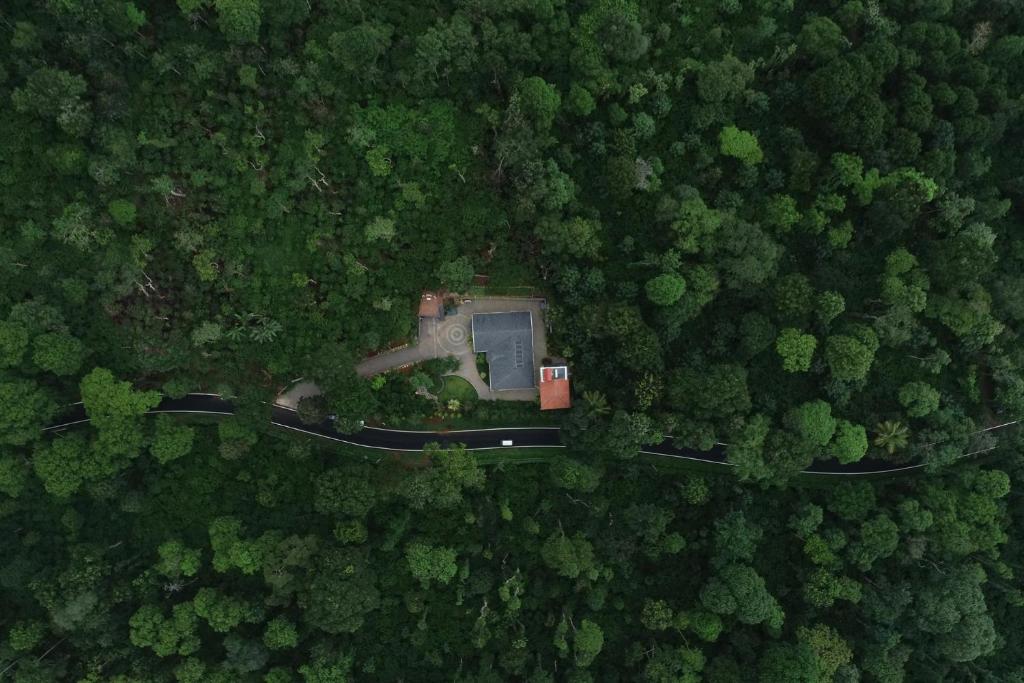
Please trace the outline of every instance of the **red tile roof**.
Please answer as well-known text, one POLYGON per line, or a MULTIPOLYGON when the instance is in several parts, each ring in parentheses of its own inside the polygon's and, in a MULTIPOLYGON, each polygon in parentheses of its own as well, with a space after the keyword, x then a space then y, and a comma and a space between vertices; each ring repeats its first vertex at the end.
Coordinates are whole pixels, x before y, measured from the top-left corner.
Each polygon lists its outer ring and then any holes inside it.
POLYGON ((541 381, 539 385, 541 410, 565 409, 571 407, 570 383, 565 368, 543 367, 541 371, 541 381))

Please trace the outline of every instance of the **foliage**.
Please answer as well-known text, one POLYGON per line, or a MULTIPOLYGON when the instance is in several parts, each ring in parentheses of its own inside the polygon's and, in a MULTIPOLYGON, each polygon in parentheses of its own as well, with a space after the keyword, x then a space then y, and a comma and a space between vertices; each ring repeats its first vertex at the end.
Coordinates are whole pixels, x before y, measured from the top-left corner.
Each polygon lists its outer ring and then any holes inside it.
POLYGON ((750 132, 741 130, 733 126, 726 126, 719 134, 720 150, 723 155, 734 157, 738 159, 745 165, 750 166, 760 163, 763 159, 763 153, 758 143, 756 136, 750 132))
POLYGON ((818 342, 813 335, 805 334, 794 328, 785 328, 780 333, 775 342, 776 351, 782 359, 782 368, 788 372, 805 372, 810 369, 812 358, 818 342))
POLYGON ((1009 424, 1024 415, 1024 249, 1021 245, 1024 15, 1014 2, 508 2, 405 2, 8 0, 0 16, 0 437, 2 675, 15 681, 586 680, 1012 681, 1021 678, 1021 437, 1009 424), (265 428, 275 394, 301 376, 323 392, 298 406, 302 419, 351 433, 370 423, 421 427, 434 412, 444 361, 368 379, 355 368, 369 354, 414 340, 422 291, 471 291, 479 274, 499 291, 543 295, 548 352, 571 365, 575 405, 564 417, 539 416, 533 402, 460 401, 462 424, 561 423, 565 450, 465 451, 451 431, 425 454, 363 451, 265 428), (196 391, 230 396, 238 414, 216 422, 147 414, 164 396, 196 391), (688 461, 637 455, 669 433, 677 446, 724 451, 730 472, 706 477, 688 461), (911 469, 880 481, 796 473, 880 460, 911 469), (84 412, 90 422, 43 432, 84 412))

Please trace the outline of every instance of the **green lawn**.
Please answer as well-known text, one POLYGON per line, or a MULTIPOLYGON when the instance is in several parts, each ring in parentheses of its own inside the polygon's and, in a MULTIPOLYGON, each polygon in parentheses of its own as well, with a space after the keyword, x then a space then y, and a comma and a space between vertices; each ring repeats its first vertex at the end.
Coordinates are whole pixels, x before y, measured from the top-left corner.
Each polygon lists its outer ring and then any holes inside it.
POLYGON ((444 384, 442 390, 438 393, 438 397, 441 402, 445 403, 450 400, 455 399, 464 405, 468 402, 478 400, 478 395, 475 389, 468 381, 460 377, 454 376, 447 376, 443 378, 444 384))

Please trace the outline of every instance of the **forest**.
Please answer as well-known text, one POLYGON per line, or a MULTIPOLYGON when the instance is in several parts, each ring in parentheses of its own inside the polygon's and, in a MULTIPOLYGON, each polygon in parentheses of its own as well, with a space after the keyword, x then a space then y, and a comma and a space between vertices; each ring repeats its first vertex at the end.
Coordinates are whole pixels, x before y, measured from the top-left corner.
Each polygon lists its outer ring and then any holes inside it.
MULTIPOLYGON (((363 681, 746 683, 1024 683, 1024 432, 1024 141, 1024 4, 1016 0, 377 0, 6 0, 0 4, 0 657, 0 681, 19 683, 335 683, 363 681), (555 416, 565 446, 530 458, 487 456, 447 442, 413 455, 371 451, 272 428, 271 404, 296 377, 315 381, 339 431, 424 421, 436 407, 418 388, 448 367, 443 360, 367 379, 354 370, 361 358, 415 338, 422 291, 468 292, 481 277, 544 294, 550 347, 572 367, 574 407, 555 416), (234 416, 147 415, 158 403, 196 391, 231 398, 234 416), (727 466, 664 461, 640 452, 668 437, 688 449, 724 448, 727 466), (802 474, 815 461, 854 465, 864 458, 922 469, 883 477, 802 474), (80 400, 90 424, 48 432, 80 400)), ((491 420, 531 420, 533 405, 491 410, 491 420)))

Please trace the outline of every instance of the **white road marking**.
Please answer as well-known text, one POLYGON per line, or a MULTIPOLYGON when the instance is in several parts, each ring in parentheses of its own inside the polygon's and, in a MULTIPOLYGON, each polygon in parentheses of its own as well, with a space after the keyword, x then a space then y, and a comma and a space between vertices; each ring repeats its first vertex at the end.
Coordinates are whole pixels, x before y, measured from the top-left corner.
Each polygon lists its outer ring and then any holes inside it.
MULTIPOLYGON (((523 427, 489 428, 443 432, 424 430, 403 430, 369 427, 364 427, 363 431, 371 430, 386 433, 429 434, 437 436, 438 440, 458 442, 457 435, 493 431, 534 430, 559 430, 559 427, 523 427)), ((396 452, 423 452, 423 448, 399 448, 369 445, 326 434, 284 424, 271 419, 271 425, 357 447, 396 452)), ((923 469, 927 464, 919 463, 896 468, 863 472, 834 472, 803 470, 799 474, 825 476, 869 476, 923 469)), ((659 457, 680 459, 720 466, 731 467, 737 466, 725 460, 720 461, 679 454, 663 453, 639 449, 638 453, 659 457)), ((154 409, 145 414, 193 414, 233 416, 235 412, 229 411, 174 409, 154 409)), ((485 446, 470 447, 466 445, 466 450, 473 451, 494 450, 506 448, 567 448, 564 444, 545 445, 485 446)), ((88 422, 90 417, 78 420, 44 427, 42 432, 49 432, 88 422)), ((987 448, 958 456, 957 460, 994 450, 997 446, 987 448)), ((979 430, 983 432, 1018 424, 1018 420, 979 430)), ((294 408, 274 403, 271 407, 298 413, 294 408)), ((188 396, 209 396, 222 398, 220 394, 195 392, 188 396)), ((69 405, 82 405, 80 401, 69 405)))

